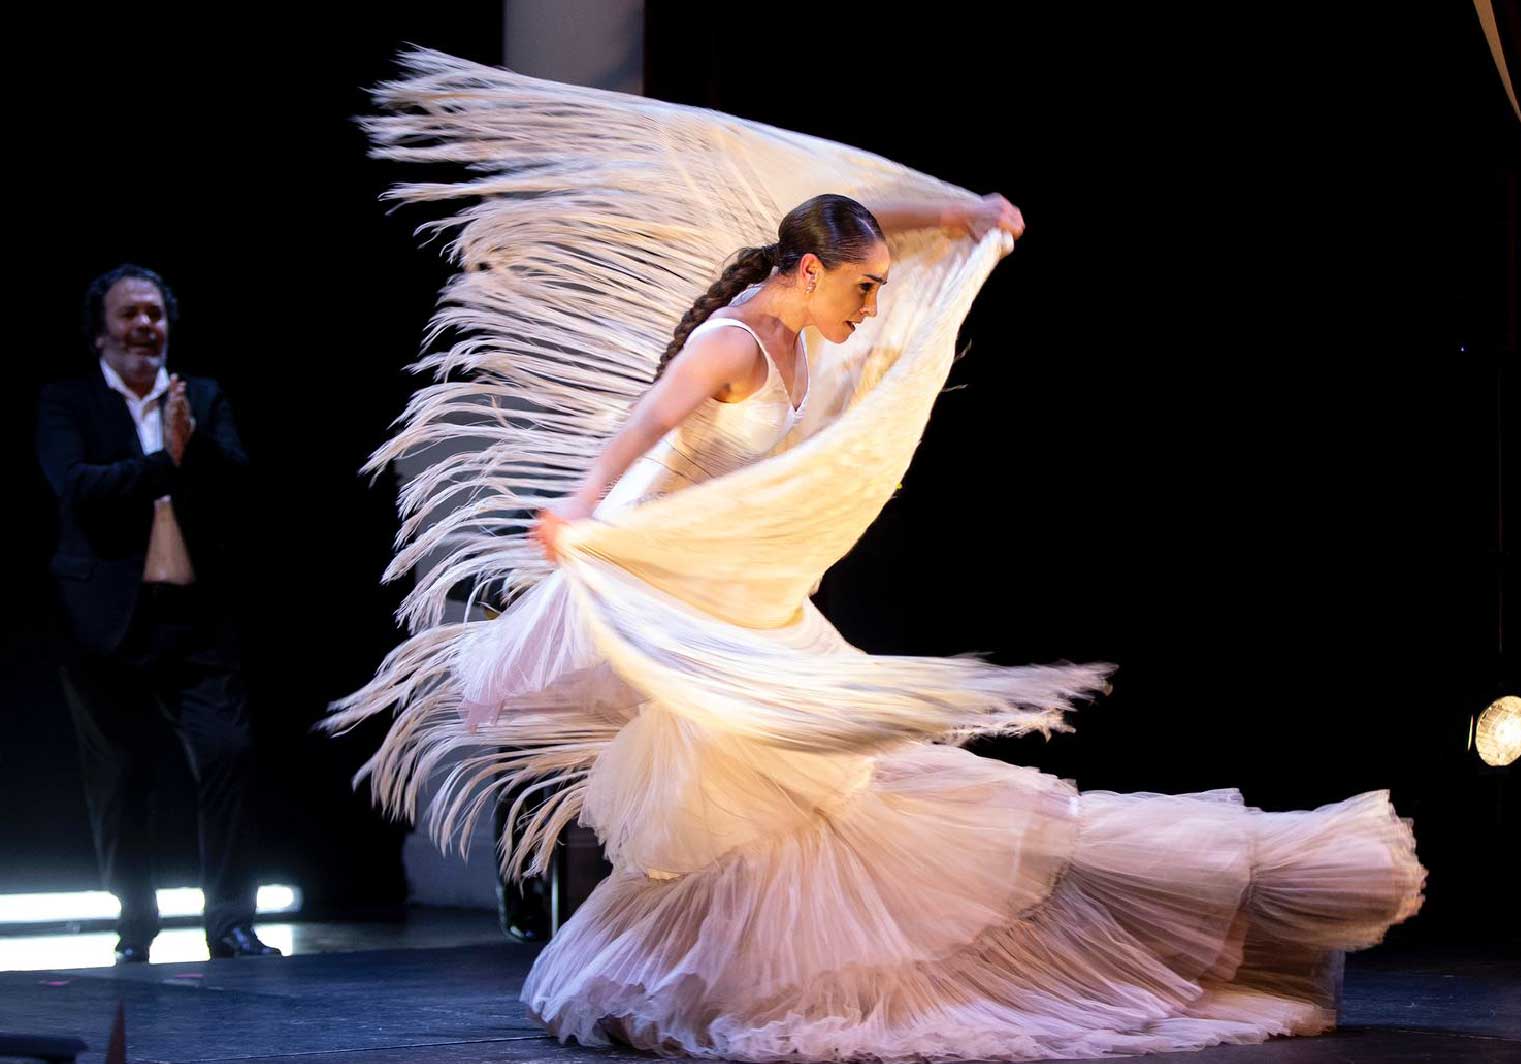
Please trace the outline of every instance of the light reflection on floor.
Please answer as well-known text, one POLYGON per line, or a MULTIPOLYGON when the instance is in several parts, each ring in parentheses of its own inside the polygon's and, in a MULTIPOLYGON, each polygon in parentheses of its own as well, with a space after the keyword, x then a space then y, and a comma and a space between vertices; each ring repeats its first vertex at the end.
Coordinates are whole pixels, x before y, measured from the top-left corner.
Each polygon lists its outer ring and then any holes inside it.
MULTIPOLYGON (((0 936, 0 970, 22 970, 26 971, 108 967, 115 963, 114 951, 117 940, 116 932, 93 932, 76 934, 56 934, 29 936, 0 936)), ((153 941, 149 957, 155 963, 209 961, 204 929, 198 927, 164 929, 153 941)), ((295 951, 294 924, 255 924, 256 932, 261 940, 290 956, 295 951)))
MULTIPOLYGON (((281 950, 286 956, 373 950, 425 949, 504 944, 496 911, 409 906, 400 918, 357 920, 255 922, 260 939, 281 950)), ((0 970, 34 971, 112 966, 117 935, 112 931, 26 935, 0 934, 0 970)), ((165 928, 151 945, 152 963, 207 961, 203 930, 198 925, 165 928)))

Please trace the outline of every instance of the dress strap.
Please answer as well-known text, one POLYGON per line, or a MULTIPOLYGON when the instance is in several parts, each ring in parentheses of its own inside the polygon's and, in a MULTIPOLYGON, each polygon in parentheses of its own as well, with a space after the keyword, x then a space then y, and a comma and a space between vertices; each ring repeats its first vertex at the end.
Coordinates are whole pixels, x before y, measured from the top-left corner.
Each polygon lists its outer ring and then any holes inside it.
POLYGON ((710 317, 693 329, 688 338, 699 329, 709 325, 726 325, 735 326, 745 329, 755 340, 772 371, 776 373, 778 380, 782 384, 789 408, 794 415, 799 414, 806 405, 811 389, 811 367, 807 366, 806 349, 806 342, 799 333, 799 342, 804 348, 804 367, 810 376, 802 402, 793 407, 790 395, 775 360, 753 327, 742 321, 732 318, 716 318, 710 317))

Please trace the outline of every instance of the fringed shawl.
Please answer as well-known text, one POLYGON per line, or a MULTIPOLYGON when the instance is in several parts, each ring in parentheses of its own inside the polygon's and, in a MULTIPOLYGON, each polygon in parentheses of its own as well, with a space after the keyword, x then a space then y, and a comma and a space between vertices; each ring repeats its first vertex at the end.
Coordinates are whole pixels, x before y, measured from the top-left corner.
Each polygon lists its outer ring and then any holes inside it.
POLYGON ((475 200, 429 230, 452 230, 448 251, 461 268, 445 290, 428 342, 452 333, 452 346, 415 364, 438 381, 417 391, 396 434, 366 465, 369 471, 424 448, 470 440, 476 445, 441 456, 402 490, 403 526, 387 580, 435 558, 399 611, 415 635, 386 659, 373 683, 336 704, 324 726, 337 731, 390 706, 398 718, 382 748, 362 771, 387 809, 414 817, 420 786, 447 763, 432 813, 439 841, 461 836, 499 790, 536 779, 551 793, 507 866, 520 871, 535 846, 534 869, 579 805, 585 774, 630 711, 611 690, 736 737, 802 751, 859 753, 893 743, 1065 729, 1062 711, 1103 687, 1111 665, 995 666, 974 655, 947 658, 804 652, 766 634, 798 622, 822 573, 851 549, 900 484, 953 360, 956 333, 978 291, 1013 241, 997 229, 978 242, 928 230, 890 236, 893 283, 879 294, 878 313, 844 343, 817 351, 807 413, 773 455, 737 471, 563 530, 561 566, 580 626, 613 676, 593 674, 510 700, 495 723, 473 735, 462 724, 456 662, 474 625, 515 623, 510 603, 553 570, 529 535, 535 512, 571 491, 649 385, 676 323, 739 248, 774 241, 779 220, 795 204, 829 191, 864 201, 977 198, 976 194, 855 148, 699 108, 552 82, 419 50, 404 57, 410 76, 375 92, 387 114, 364 121, 380 158, 466 165, 475 175, 457 183, 399 185, 388 196, 405 202, 475 200), (463 584, 509 608, 495 621, 441 624, 447 595, 463 584))

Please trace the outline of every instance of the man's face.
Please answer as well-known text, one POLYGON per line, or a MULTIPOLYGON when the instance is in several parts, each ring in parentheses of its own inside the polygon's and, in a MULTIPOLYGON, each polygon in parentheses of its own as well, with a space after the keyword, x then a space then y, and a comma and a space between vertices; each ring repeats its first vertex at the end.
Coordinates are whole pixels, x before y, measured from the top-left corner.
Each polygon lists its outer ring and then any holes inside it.
POLYGON ((151 387, 164 361, 168 335, 168 325, 163 298, 156 285, 142 278, 127 277, 118 281, 107 291, 104 301, 104 329, 96 338, 96 346, 107 362, 130 387, 145 393, 151 387))

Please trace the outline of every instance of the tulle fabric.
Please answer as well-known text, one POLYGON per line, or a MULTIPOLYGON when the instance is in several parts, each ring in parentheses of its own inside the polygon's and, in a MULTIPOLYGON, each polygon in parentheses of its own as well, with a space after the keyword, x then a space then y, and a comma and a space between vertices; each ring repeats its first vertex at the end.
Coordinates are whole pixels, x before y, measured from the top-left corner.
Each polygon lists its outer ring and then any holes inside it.
MULTIPOLYGON (((1248 807, 1234 789, 1182 795, 1079 792, 1071 782, 939 742, 901 742, 873 752, 800 747, 783 715, 763 731, 750 704, 743 719, 718 711, 726 692, 787 681, 746 671, 745 660, 784 659, 795 676, 840 657, 864 658, 807 599, 789 624, 754 628, 714 626, 723 604, 661 597, 625 566, 602 566, 572 585, 559 570, 531 589, 500 621, 478 626, 457 660, 465 689, 492 706, 524 693, 599 713, 610 733, 580 785, 580 821, 594 828, 615 870, 541 953, 521 993, 532 1014, 560 1039, 590 1045, 622 1043, 664 1054, 755 1061, 1032 1060, 1174 1050, 1324 1031, 1335 1025, 1334 952, 1370 945, 1419 906, 1425 873, 1415 858, 1411 830, 1379 791, 1309 812, 1269 813, 1248 807), (654 611, 627 621, 630 635, 667 661, 701 645, 710 664, 722 636, 737 646, 731 672, 705 674, 700 713, 666 704, 602 657, 577 593, 605 582, 654 611)), ((614 522, 632 506, 763 455, 790 421, 781 387, 767 388, 756 405, 706 406, 682 445, 654 450, 618 482, 596 513, 614 522)), ((1039 677, 1021 677, 1031 706, 1054 700, 1072 676, 1056 669, 1053 690, 1039 693, 1039 677)), ((812 691, 809 728, 822 729, 822 700, 812 691)))
MULTIPOLYGON (((843 657, 891 670, 894 660, 863 655, 806 599, 788 625, 720 626, 722 582, 678 600, 647 586, 632 568, 585 558, 575 584, 558 570, 530 589, 497 621, 472 626, 454 659, 468 717, 526 728, 521 697, 585 731, 597 720, 606 730, 577 789, 580 821, 594 828, 615 870, 539 955, 521 994, 532 1014, 560 1039, 593 1046, 619 1042, 660 1053, 752 1061, 1031 1060, 1173 1050, 1323 1031, 1335 1025, 1334 952, 1368 946, 1419 907, 1425 873, 1415 858, 1412 833, 1379 791, 1309 812, 1269 813, 1248 807, 1234 789, 1181 795, 1078 792, 1072 783, 940 742, 902 742, 867 751, 798 742, 807 728, 829 737, 821 687, 800 689, 806 729, 777 709, 723 712, 729 691, 763 692, 771 707, 785 687, 843 657), (672 689, 608 660, 591 627, 599 617, 623 624, 652 660, 674 661, 703 648, 698 705, 677 707, 648 692, 672 689), (636 616, 585 607, 605 582, 608 603, 644 603, 636 616), (748 663, 784 659, 788 670, 771 676, 748 663)), ((749 401, 705 406, 682 438, 673 434, 630 469, 596 510, 613 522, 639 504, 760 458, 791 422, 778 379, 749 401)), ((1027 705, 1051 704, 1076 681, 1096 687, 1108 666, 1069 666, 1017 678, 1027 705)), ((858 681, 835 688, 836 700, 876 696, 858 681)), ((843 714, 841 728, 859 728, 860 715, 843 714)))
POLYGON ((417 364, 435 375, 366 469, 456 440, 402 491, 403 545, 386 574, 392 580, 440 552, 399 611, 413 632, 362 690, 335 702, 324 727, 339 732, 381 712, 395 713, 387 738, 359 774, 387 810, 410 817, 429 800, 435 839, 463 839, 500 792, 524 787, 547 797, 505 863, 540 868, 559 831, 577 813, 604 839, 616 869, 537 958, 522 997, 560 1038, 740 1060, 1032 1059, 1182 1048, 1321 1030, 1331 1022, 1328 953, 1369 943, 1418 906, 1423 876, 1408 833, 1380 791, 1308 813, 1262 814, 1228 791, 1186 796, 1087 794, 1039 772, 973 756, 954 741, 1057 728, 1074 701, 1105 689, 1109 664, 1001 667, 974 658, 876 657, 851 648, 807 601, 808 589, 856 543, 900 485, 955 357, 958 331, 984 282, 1013 241, 998 231, 971 242, 937 229, 887 235, 894 276, 872 317, 845 342, 808 353, 808 411, 792 412, 779 375, 742 404, 708 403, 623 478, 596 517, 562 529, 560 569, 552 570, 528 535, 529 514, 584 473, 647 388, 673 329, 737 248, 770 242, 785 211, 815 195, 978 203, 972 192, 852 147, 706 110, 550 82, 422 51, 407 55, 408 76, 376 92, 389 114, 365 121, 379 156, 471 168, 467 181, 405 184, 390 194, 405 202, 463 201, 450 251, 460 265, 433 325, 460 337, 417 364), (442 624, 449 594, 459 585, 504 589, 496 621, 442 624))
POLYGON ((1361 948, 1419 907, 1424 878, 1408 824, 1395 815, 1385 792, 1370 792, 1311 812, 1269 813, 1246 806, 1235 790, 1179 795, 1079 792, 1067 781, 941 744, 920 744, 869 759, 845 801, 788 819, 786 787, 767 795, 765 766, 731 792, 753 770, 730 738, 708 750, 688 723, 652 710, 625 731, 583 818, 597 826, 623 795, 640 803, 629 819, 659 814, 662 795, 684 814, 641 839, 644 849, 614 839, 615 869, 539 956, 521 998, 557 1037, 595 1046, 617 1041, 665 1054, 745 1060, 1030 1060, 1172 1050, 1324 1031, 1335 1024, 1332 951, 1361 948), (765 823, 770 833, 733 834, 734 822, 765 823), (717 838, 734 844, 715 859, 702 863, 717 838))

